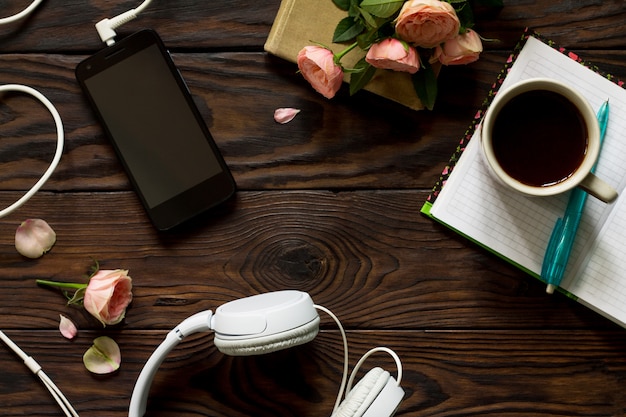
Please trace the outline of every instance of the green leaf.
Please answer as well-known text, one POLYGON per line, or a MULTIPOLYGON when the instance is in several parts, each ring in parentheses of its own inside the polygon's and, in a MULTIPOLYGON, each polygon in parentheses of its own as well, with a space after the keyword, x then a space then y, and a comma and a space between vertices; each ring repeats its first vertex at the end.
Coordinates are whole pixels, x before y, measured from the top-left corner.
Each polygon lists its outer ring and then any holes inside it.
POLYGON ((360 7, 373 15, 379 17, 384 18, 388 18, 394 15, 402 6, 405 0, 362 0, 360 7))
POLYGON ((82 306, 83 304, 84 297, 86 292, 86 286, 85 288, 81 288, 75 291, 73 295, 69 298, 69 293, 65 294, 68 299, 67 305, 77 305, 82 306))
POLYGON ((355 18, 360 18, 361 13, 360 10, 358 3, 354 0, 353 0, 350 5, 348 12, 348 16, 357 19, 355 18))
POLYGON ((378 40, 379 36, 379 31, 374 29, 361 33, 357 38, 357 41, 360 49, 366 50, 374 43, 378 40))
POLYGON ((368 26, 372 28, 377 28, 379 23, 375 20, 374 16, 364 9, 359 9, 361 15, 365 21, 368 26))
POLYGON ((353 18, 347 17, 340 21, 335 30, 333 37, 333 42, 338 43, 347 42, 353 39, 361 33, 366 27, 359 21, 355 21, 353 18))
POLYGON ((437 78, 431 65, 425 62, 421 67, 412 77, 413 85, 418 97, 426 109, 433 110, 438 91, 437 82, 437 78))
POLYGON ((372 78, 376 72, 376 68, 367 63, 363 57, 354 67, 355 71, 351 74, 350 79, 350 95, 353 95, 365 86, 372 78))
POLYGON ((461 1, 459 2, 452 3, 454 7, 460 22, 462 31, 460 32, 463 33, 467 29, 474 27, 474 14, 470 5, 467 1, 461 1))
POLYGON ((349 9, 350 5, 350 0, 333 0, 333 3, 340 9, 346 11, 349 9))

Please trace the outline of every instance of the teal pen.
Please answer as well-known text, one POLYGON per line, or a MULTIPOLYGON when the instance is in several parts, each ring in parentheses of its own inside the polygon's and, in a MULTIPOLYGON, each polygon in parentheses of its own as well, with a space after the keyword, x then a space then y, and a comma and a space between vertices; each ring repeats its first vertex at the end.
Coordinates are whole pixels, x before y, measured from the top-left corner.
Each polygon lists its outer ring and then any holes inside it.
MULTIPOLYGON (((571 192, 565 212, 563 217, 558 219, 552 232, 547 248, 542 266, 541 277, 547 284, 546 292, 550 294, 554 292, 555 288, 559 286, 569 259, 571 251, 580 222, 588 193, 579 188, 575 187, 571 192)), ((600 128, 600 138, 601 144, 604 139, 608 123, 609 105, 607 100, 603 104, 599 110, 597 116, 600 128)), ((596 169, 594 165, 592 172, 596 169)))

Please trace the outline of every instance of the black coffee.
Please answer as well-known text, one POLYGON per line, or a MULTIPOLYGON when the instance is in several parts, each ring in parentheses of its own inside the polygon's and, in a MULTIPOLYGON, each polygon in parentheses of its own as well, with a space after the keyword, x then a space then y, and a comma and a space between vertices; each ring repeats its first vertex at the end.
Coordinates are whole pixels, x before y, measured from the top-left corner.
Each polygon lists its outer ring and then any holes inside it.
POLYGON ((571 176, 580 165, 586 153, 588 141, 588 132, 580 111, 566 98, 554 92, 542 90, 523 92, 504 105, 494 123, 492 140, 496 158, 503 169, 512 177, 530 186, 549 186, 560 182, 571 176))

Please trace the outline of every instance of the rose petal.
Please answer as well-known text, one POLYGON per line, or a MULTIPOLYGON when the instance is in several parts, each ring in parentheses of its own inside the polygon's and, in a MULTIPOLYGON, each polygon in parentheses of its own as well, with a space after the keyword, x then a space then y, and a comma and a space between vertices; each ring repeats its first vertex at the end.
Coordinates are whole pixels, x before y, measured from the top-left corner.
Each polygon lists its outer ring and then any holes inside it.
POLYGON ((106 374, 111 373, 119 369, 121 362, 121 355, 119 347, 114 340, 106 336, 102 336, 95 339, 92 347, 87 350, 83 357, 83 362, 86 368, 91 372, 97 374, 106 374))
POLYGON ((26 219, 17 229, 15 235, 15 247, 20 254, 26 257, 34 259, 40 257, 49 250, 56 243, 56 234, 53 229, 49 226, 47 222, 41 219, 26 219))
POLYGON ((279 123, 284 124, 289 122, 294 119, 297 114, 301 111, 300 109, 290 108, 277 108, 274 113, 274 120, 279 123))
POLYGON ((77 328, 75 324, 68 318, 60 314, 60 320, 59 329, 62 335, 66 338, 72 340, 77 334, 77 328))

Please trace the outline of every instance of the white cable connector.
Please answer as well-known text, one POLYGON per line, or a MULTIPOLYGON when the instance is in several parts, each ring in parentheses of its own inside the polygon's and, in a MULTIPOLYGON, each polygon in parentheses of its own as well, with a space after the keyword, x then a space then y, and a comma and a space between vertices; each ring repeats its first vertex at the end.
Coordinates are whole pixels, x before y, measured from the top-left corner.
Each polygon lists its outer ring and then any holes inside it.
POLYGON ((103 19, 96 24, 96 29, 102 41, 108 46, 113 45, 115 41, 116 34, 115 29, 136 18, 140 12, 146 8, 152 0, 146 0, 138 7, 130 10, 110 19, 107 18, 103 19))
POLYGON ((132 9, 115 17, 111 19, 106 18, 100 21, 96 25, 96 29, 102 41, 109 46, 115 43, 115 39, 116 34, 115 29, 132 20, 137 17, 136 9, 132 9))

